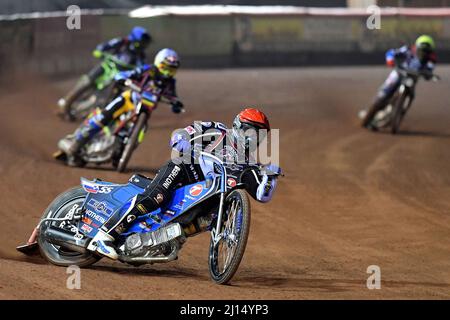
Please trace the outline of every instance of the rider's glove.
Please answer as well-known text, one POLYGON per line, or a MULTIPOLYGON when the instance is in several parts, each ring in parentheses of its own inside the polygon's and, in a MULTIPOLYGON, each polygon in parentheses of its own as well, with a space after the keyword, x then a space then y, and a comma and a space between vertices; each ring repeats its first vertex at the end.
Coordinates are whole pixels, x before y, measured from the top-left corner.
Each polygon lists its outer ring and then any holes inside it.
POLYGON ((117 82, 123 82, 127 79, 129 75, 129 71, 123 71, 118 73, 114 76, 114 80, 117 82))
POLYGON ((273 195, 273 193, 276 187, 277 181, 278 180, 274 177, 264 174, 260 183, 257 189, 256 196, 257 200, 264 203, 270 201, 273 195))
POLYGON ((184 106, 182 102, 178 101, 177 101, 173 103, 172 104, 172 112, 177 114, 181 112, 183 110, 184 106))
POLYGON ((262 173, 270 176, 271 175, 282 175, 282 171, 281 168, 273 164, 271 164, 263 167, 261 171, 262 173))
POLYGON ((97 49, 95 49, 92 53, 92 55, 96 58, 100 58, 102 55, 102 51, 101 51, 97 49))

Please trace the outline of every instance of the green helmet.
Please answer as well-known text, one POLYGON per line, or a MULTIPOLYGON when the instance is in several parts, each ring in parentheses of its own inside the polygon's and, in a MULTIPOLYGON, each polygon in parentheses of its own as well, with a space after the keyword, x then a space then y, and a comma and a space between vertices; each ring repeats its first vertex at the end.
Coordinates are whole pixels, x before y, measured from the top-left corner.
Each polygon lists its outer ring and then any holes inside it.
POLYGON ((424 59, 428 58, 430 54, 434 52, 435 48, 435 42, 434 42, 433 38, 427 35, 422 35, 417 38, 417 39, 415 43, 416 53, 419 58, 420 59, 424 59))

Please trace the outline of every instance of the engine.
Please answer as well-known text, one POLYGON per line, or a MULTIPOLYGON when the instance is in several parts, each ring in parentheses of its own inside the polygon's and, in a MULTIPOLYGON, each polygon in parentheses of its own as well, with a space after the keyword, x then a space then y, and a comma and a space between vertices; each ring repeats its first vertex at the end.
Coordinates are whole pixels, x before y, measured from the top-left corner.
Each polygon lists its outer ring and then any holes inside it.
POLYGON ((103 135, 98 137, 93 138, 90 143, 86 146, 85 150, 85 154, 84 159, 88 162, 100 163, 109 161, 114 151, 114 145, 116 141, 117 137, 112 135, 103 135))
POLYGON ((155 256, 160 255, 164 256, 169 254, 173 250, 174 246, 178 247, 185 239, 182 229, 179 223, 174 223, 162 227, 156 231, 145 233, 134 233, 126 238, 123 250, 126 255, 137 256, 155 256))

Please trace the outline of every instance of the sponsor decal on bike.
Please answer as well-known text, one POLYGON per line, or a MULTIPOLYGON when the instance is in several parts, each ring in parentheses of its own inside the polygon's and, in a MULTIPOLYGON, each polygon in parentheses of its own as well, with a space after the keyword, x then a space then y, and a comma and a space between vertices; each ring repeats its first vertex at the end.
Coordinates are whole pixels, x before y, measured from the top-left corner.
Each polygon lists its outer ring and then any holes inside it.
POLYGON ((149 215, 150 218, 157 223, 160 224, 162 221, 160 217, 158 215, 154 214, 155 215, 149 215))
POLYGON ((85 215, 102 224, 104 224, 106 221, 106 219, 102 216, 90 210, 86 210, 85 215))
POLYGON ((134 215, 128 215, 126 219, 128 223, 130 223, 136 219, 136 216, 134 215))
POLYGON ((169 175, 165 180, 163 184, 163 186, 167 189, 169 189, 170 185, 177 176, 181 170, 182 169, 178 166, 175 166, 172 171, 169 175))
POLYGON ((120 224, 120 225, 115 228, 115 232, 119 234, 121 234, 125 231, 125 227, 123 223, 120 224))
POLYGON ((84 217, 82 218, 82 222, 84 222, 86 224, 90 225, 92 224, 92 220, 90 218, 84 217))
POLYGON ((112 214, 113 210, 107 206, 108 205, 104 202, 101 202, 94 199, 91 199, 88 203, 88 205, 95 209, 96 212, 102 213, 109 217, 112 214))
POLYGON ((148 230, 150 229, 150 225, 148 225, 148 223, 144 221, 139 223, 139 227, 147 231, 148 230))
POLYGON ((171 215, 169 216, 174 216, 176 214, 175 211, 171 210, 166 210, 164 214, 171 215))
POLYGON ((83 224, 81 228, 81 230, 87 233, 89 233, 94 229, 86 224, 83 224))
POLYGON ((195 197, 199 195, 200 195, 200 194, 203 190, 203 186, 201 184, 197 184, 197 185, 192 186, 189 191, 189 193, 190 195, 195 197))
POLYGON ((184 206, 184 205, 186 201, 185 199, 182 199, 178 204, 174 205, 174 209, 175 208, 179 210, 183 210, 184 206))
POLYGON ((109 194, 113 189, 113 187, 106 186, 102 186, 94 183, 91 183, 84 181, 82 185, 83 188, 86 192, 96 194, 98 193, 103 194, 109 194))
POLYGON ((227 181, 227 185, 233 188, 234 187, 238 184, 237 183, 235 179, 233 178, 228 178, 227 181))
POLYGON ((84 190, 90 193, 94 193, 94 194, 98 192, 98 187, 96 185, 92 185, 90 184, 84 183, 82 186, 84 190))

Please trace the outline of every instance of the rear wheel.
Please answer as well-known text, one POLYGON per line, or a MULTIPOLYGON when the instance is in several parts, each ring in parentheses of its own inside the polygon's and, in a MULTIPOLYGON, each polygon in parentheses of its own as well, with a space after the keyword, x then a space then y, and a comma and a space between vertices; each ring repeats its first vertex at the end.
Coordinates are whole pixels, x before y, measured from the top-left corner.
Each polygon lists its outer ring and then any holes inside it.
MULTIPOLYGON (((37 239, 42 256, 46 258, 50 263, 61 266, 65 266, 76 265, 82 267, 86 267, 96 262, 101 258, 90 252, 82 253, 73 251, 51 243, 44 238, 44 230, 50 225, 54 227, 64 228, 66 230, 70 230, 70 221, 66 222, 45 222, 40 225, 38 239, 37 239)), ((42 219, 47 218, 63 218, 67 215, 72 212, 72 214, 81 209, 87 193, 80 187, 76 187, 68 190, 57 197, 44 212, 42 219)), ((72 232, 75 236, 76 232, 72 232)))
POLYGON ((137 145, 139 136, 141 131, 145 126, 147 122, 148 116, 146 113, 141 113, 138 118, 133 128, 132 134, 130 136, 126 144, 121 157, 118 163, 117 168, 117 172, 122 172, 125 170, 128 163, 134 150, 137 145))
POLYGON ((234 190, 226 198, 224 210, 225 218, 223 223, 221 232, 223 236, 216 245, 211 238, 209 258, 209 268, 211 279, 218 284, 227 284, 232 278, 237 271, 244 254, 248 238, 250 227, 250 203, 247 195, 244 190, 234 190))

